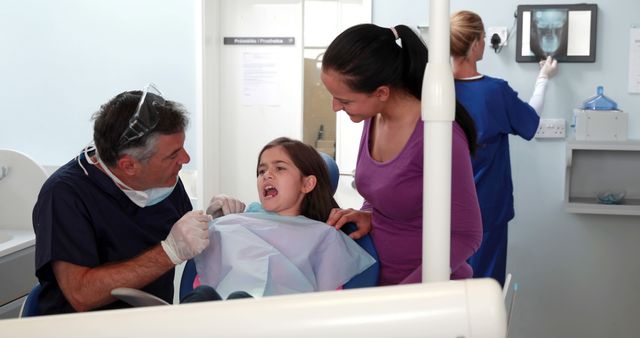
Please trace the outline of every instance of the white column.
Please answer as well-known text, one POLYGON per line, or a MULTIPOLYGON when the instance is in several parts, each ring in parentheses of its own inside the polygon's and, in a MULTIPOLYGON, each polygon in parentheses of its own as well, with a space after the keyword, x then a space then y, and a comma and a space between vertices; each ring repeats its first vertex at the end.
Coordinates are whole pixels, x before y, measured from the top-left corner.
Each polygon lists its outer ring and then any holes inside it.
POLYGON ((449 279, 450 273, 450 224, 451 202, 451 166, 452 122, 455 117, 455 93, 452 73, 449 57, 449 0, 432 0, 430 4, 430 18, 429 37, 430 43, 429 58, 424 77, 422 96, 422 117, 425 122, 424 135, 423 240, 423 269, 422 278, 423 282, 443 281, 449 279))

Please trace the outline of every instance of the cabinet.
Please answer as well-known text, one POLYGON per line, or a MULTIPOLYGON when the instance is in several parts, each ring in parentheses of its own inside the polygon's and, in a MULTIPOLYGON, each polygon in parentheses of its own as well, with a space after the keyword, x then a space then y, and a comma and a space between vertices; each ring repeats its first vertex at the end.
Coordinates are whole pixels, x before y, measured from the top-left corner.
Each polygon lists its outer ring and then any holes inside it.
POLYGON ((0 257, 0 275, 2 279, 2 283, 0 283, 0 319, 17 317, 20 307, 23 304, 18 299, 24 298, 30 291, 37 281, 35 277, 34 265, 35 259, 35 247, 33 245, 0 257))
POLYGON ((565 197, 564 201, 566 211, 574 213, 603 214, 618 215, 640 215, 640 141, 635 140, 621 141, 588 141, 568 140, 567 145, 567 158, 565 182, 565 197), (601 204, 597 202, 596 194, 603 191, 626 191, 626 195, 620 204, 601 204))

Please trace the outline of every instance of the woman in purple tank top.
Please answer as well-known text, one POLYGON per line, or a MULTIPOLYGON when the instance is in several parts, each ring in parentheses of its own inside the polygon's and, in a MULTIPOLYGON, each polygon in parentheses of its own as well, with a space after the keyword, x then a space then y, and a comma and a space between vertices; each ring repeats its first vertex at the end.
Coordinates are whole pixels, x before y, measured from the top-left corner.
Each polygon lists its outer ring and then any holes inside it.
MULTIPOLYGON (((380 284, 384 285, 420 282, 422 265, 422 207, 423 155, 423 123, 421 119, 421 97, 423 76, 428 58, 428 50, 420 37, 406 25, 384 28, 371 24, 362 24, 351 27, 339 35, 328 48, 323 57, 321 79, 333 98, 332 105, 334 110, 347 112, 353 122, 364 122, 356 170, 356 187, 366 201, 360 210, 334 208, 327 222, 339 228, 347 222, 355 222, 359 230, 351 234, 354 239, 370 232, 379 255, 381 268, 380 284)), ((476 134, 472 119, 461 105, 456 104, 456 117, 453 123, 452 154, 451 237, 451 279, 472 277, 472 269, 465 261, 479 248, 482 234, 482 223, 471 168, 470 155, 475 151, 476 134)))

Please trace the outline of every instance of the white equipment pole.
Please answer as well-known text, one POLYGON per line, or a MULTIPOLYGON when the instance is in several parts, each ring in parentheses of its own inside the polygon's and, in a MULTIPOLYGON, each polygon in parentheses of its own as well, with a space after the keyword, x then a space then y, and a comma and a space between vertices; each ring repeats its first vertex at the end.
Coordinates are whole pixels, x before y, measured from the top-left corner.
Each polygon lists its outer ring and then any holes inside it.
POLYGON ((430 4, 429 39, 430 43, 429 61, 425 70, 422 93, 422 118, 425 122, 424 131, 423 229, 423 263, 422 282, 448 281, 450 274, 450 229, 451 207, 451 174, 452 122, 455 117, 455 93, 453 77, 449 57, 450 36, 449 17, 449 0, 431 0, 430 4))

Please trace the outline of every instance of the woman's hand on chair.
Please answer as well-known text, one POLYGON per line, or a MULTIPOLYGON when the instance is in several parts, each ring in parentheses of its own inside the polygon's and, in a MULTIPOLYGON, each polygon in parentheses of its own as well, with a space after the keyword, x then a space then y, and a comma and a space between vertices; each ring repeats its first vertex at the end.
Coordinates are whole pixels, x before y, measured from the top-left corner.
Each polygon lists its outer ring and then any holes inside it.
POLYGON ((340 229, 345 224, 351 222, 355 223, 357 227, 357 230, 352 232, 349 237, 353 239, 358 239, 368 234, 372 230, 371 219, 371 212, 359 210, 355 210, 351 208, 347 209, 333 208, 327 220, 328 224, 335 227, 336 229, 340 229))

